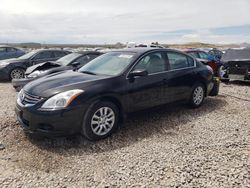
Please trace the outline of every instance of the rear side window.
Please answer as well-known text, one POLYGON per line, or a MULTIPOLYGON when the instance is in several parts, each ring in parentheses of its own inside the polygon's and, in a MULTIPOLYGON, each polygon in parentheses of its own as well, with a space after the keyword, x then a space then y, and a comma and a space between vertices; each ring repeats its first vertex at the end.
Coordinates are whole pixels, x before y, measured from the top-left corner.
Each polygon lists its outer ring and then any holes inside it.
POLYGON ((40 53, 34 58, 37 59, 47 59, 52 58, 52 52, 48 51, 45 51, 40 53))
POLYGON ((89 62, 99 56, 100 55, 94 54, 87 54, 89 55, 85 55, 77 59, 77 63, 78 62, 82 65, 83 65, 89 62))
POLYGON ((165 58, 163 56, 161 52, 154 52, 156 53, 152 53, 146 56, 142 59, 140 61, 134 68, 134 70, 137 69, 143 69, 147 70, 149 74, 161 72, 166 71, 166 67, 165 58))
POLYGON ((59 51, 55 51, 54 54, 55 58, 59 58, 64 56, 67 55, 65 52, 59 51))
POLYGON ((100 55, 98 54, 88 54, 89 61, 93 60, 94 59, 100 55))
POLYGON ((14 48, 7 48, 7 52, 15 52, 18 51, 14 48))
POLYGON ((191 58, 183 54, 178 53, 174 52, 167 52, 169 62, 170 70, 175 70, 179 69, 186 68, 194 66, 194 60, 191 58))
POLYGON ((82 65, 83 65, 90 61, 88 55, 85 55, 81 57, 76 60, 76 61, 82 65))

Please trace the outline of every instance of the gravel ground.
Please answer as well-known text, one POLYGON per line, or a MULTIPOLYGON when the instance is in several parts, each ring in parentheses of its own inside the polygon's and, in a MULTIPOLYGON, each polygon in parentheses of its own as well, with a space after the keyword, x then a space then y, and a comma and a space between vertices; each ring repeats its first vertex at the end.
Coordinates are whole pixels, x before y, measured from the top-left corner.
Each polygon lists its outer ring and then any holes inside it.
POLYGON ((104 140, 96 142, 89 142, 80 136, 52 139, 33 138, 25 135, 16 121, 14 113, 15 93, 9 83, 1 83, 0 88, 0 187, 101 187, 223 187, 250 187, 250 125, 249 121, 250 113, 250 87, 245 85, 222 85, 220 95, 213 98, 207 98, 203 106, 198 109, 190 109, 183 105, 163 107, 138 113, 129 119, 121 129, 112 136, 104 140))

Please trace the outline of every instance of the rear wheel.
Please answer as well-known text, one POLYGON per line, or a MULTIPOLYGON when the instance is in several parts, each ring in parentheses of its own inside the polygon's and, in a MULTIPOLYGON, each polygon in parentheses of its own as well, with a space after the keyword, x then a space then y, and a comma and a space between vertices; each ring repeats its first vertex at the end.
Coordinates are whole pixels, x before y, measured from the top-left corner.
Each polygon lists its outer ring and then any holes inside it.
POLYGON ((89 107, 83 120, 82 129, 82 134, 87 138, 90 140, 99 140, 107 137, 113 133, 117 128, 118 126, 119 115, 119 111, 116 105, 111 102, 107 101, 101 101, 95 103, 89 107))
POLYGON ((14 68, 10 73, 10 77, 11 81, 13 79, 19 79, 24 78, 25 72, 25 70, 21 68, 14 68))
POLYGON ((192 92, 192 94, 190 98, 190 102, 189 102, 192 107, 196 108, 202 105, 203 102, 205 97, 205 92, 204 85, 199 83, 200 84, 196 84, 192 92))

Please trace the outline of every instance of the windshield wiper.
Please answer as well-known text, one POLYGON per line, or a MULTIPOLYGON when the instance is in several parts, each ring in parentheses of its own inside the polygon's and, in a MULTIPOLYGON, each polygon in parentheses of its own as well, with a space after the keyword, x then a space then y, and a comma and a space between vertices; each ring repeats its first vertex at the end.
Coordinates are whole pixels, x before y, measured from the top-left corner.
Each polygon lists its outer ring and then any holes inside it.
POLYGON ((97 74, 89 71, 81 71, 81 73, 89 74, 94 75, 95 75, 97 74))

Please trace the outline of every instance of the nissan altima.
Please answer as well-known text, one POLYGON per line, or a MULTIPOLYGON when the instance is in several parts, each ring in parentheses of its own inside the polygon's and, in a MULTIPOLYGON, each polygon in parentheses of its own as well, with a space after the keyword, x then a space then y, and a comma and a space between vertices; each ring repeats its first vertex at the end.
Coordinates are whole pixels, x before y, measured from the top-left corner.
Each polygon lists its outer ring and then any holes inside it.
POLYGON ((201 106, 205 97, 209 95, 214 85, 213 72, 211 68, 201 63, 192 57, 179 51, 168 49, 136 48, 134 49, 127 49, 110 52, 98 57, 82 67, 77 71, 67 71, 46 76, 29 83, 19 92, 15 109, 18 120, 24 130, 29 133, 50 136, 81 133, 87 138, 91 140, 97 140, 105 138, 114 132, 128 114, 132 112, 177 101, 186 101, 193 107, 197 107, 201 106))

